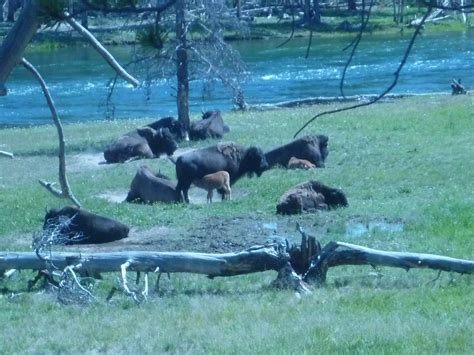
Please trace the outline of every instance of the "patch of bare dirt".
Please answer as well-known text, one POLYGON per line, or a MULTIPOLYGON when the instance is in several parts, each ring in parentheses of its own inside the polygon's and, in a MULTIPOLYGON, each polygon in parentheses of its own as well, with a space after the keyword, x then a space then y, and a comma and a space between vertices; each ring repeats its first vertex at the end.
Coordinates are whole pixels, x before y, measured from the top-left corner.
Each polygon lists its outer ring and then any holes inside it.
POLYGON ((124 202, 125 198, 127 197, 128 191, 129 190, 121 190, 119 191, 105 191, 102 193, 97 195, 97 197, 105 200, 112 203, 120 203, 124 202))
POLYGON ((67 156, 68 170, 70 172, 76 172, 80 171, 98 169, 106 165, 106 163, 102 152, 81 152, 83 153, 67 156))
MULTIPOLYGON (((90 252, 123 251, 137 250, 156 251, 164 252, 169 251, 214 253, 238 252, 256 245, 263 245, 276 239, 291 238, 291 235, 280 235, 279 231, 287 230, 288 224, 286 220, 278 221, 265 221, 256 217, 248 216, 228 218, 213 216, 191 229, 178 228, 164 226, 156 227, 146 230, 132 229, 128 238, 105 244, 94 245, 70 246, 65 248, 90 252)), ((295 230, 292 223, 290 229, 295 230)), ((293 231, 291 234, 296 235, 293 231)))

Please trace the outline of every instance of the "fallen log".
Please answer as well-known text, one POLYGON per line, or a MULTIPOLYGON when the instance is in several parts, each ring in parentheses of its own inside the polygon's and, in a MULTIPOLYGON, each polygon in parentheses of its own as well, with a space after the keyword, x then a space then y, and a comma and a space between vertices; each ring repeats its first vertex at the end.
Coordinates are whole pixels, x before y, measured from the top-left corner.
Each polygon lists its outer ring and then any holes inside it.
POLYGON ((0 156, 4 156, 12 158, 14 158, 14 154, 6 151, 1 151, 0 149, 0 156))
POLYGON ((81 292, 79 299, 83 299, 90 294, 82 285, 76 274, 85 276, 111 272, 120 272, 122 276, 122 287, 125 293, 138 303, 146 299, 148 291, 148 279, 146 273, 159 271, 159 276, 163 273, 192 273, 206 275, 211 278, 233 276, 272 270, 278 272, 278 278, 272 283, 273 287, 294 289, 298 294, 310 294, 309 284, 325 284, 328 268, 345 265, 366 265, 396 267, 408 270, 412 268, 423 268, 465 274, 474 274, 474 261, 466 260, 431 254, 403 252, 384 251, 342 242, 331 242, 322 249, 316 238, 307 235, 298 225, 302 238, 300 245, 276 243, 253 247, 237 253, 213 254, 206 253, 131 251, 102 253, 50 252, 46 258, 34 252, 0 252, 0 277, 8 278, 16 270, 37 270, 38 275, 30 286, 44 276, 50 283, 57 284, 62 293, 67 293, 61 285, 66 284, 64 278, 69 278, 68 285, 72 285, 81 292), (145 288, 141 293, 130 289, 126 277, 126 271, 145 272, 145 288), (58 276, 62 279, 59 283, 54 278, 58 276))
POLYGON ((304 281, 309 282, 325 283, 326 278, 326 274, 329 267, 333 267, 347 265, 363 265, 382 266, 402 268, 406 270, 413 268, 429 268, 429 269, 466 274, 474 274, 474 261, 454 258, 438 255, 421 253, 399 252, 383 251, 352 244, 340 242, 330 242, 321 250, 320 254, 314 257, 311 265, 303 278, 304 281))
POLYGON ((214 254, 182 252, 151 252, 145 251, 123 252, 89 253, 53 252, 50 257, 44 259, 40 258, 33 252, 0 252, 0 270, 43 270, 52 265, 56 268, 62 270, 69 266, 75 266, 75 271, 80 273, 89 274, 113 272, 118 272, 124 264, 128 263, 128 270, 139 272, 153 272, 158 268, 163 273, 192 273, 208 275, 209 277, 224 276, 231 276, 273 270, 279 271, 289 259, 286 254, 279 252, 274 246, 257 246, 238 253, 214 254))
POLYGON ((62 270, 69 266, 75 266, 76 271, 89 274, 113 272, 119 272, 123 264, 128 263, 128 270, 139 272, 154 272, 158 267, 162 273, 191 273, 208 275, 210 277, 225 277, 266 271, 270 270, 279 271, 289 262, 298 273, 303 274, 306 282, 324 282, 328 268, 345 265, 364 265, 385 266, 402 268, 407 270, 413 268, 424 268, 466 274, 474 274, 474 261, 454 258, 431 254, 403 252, 382 251, 348 243, 338 242, 331 242, 323 248, 315 247, 320 244, 311 237, 304 237, 301 246, 286 246, 271 244, 264 246, 256 246, 237 253, 216 254, 185 252, 158 252, 140 251, 96 253, 54 252, 47 258, 39 258, 35 252, 0 252, 0 270, 35 270, 39 271, 47 268, 51 264, 62 270), (301 260, 312 258, 311 264, 301 260), (303 265, 309 265, 306 269, 303 265))
MULTIPOLYGON (((369 102, 377 98, 379 95, 371 94, 366 94, 364 95, 341 96, 329 97, 312 97, 266 104, 248 105, 248 109, 258 111, 270 110, 280 108, 291 108, 303 106, 318 105, 323 105, 335 103, 369 102)), ((382 101, 388 101, 396 99, 400 99, 408 97, 419 96, 447 95, 447 93, 440 92, 442 93, 430 93, 412 94, 408 93, 404 94, 387 94, 382 101)))

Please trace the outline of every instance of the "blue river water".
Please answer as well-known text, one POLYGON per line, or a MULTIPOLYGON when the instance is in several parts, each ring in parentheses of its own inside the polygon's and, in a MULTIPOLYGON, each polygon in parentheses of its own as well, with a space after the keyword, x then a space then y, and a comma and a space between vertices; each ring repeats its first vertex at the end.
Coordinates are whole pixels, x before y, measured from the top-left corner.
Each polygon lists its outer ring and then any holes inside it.
MULTIPOLYGON (((351 39, 313 39, 309 58, 305 59, 307 39, 298 38, 279 48, 282 39, 240 41, 231 44, 239 51, 246 66, 248 76, 243 86, 246 101, 250 104, 272 103, 309 97, 324 96, 340 96, 339 86, 342 70, 350 52, 342 50, 351 39)), ((25 57, 39 69, 48 85, 63 123, 105 119, 107 84, 115 74, 94 50, 86 47, 70 47, 30 52, 25 57)), ((463 78, 463 82, 469 90, 474 76, 474 30, 464 32, 424 34, 418 39, 393 92, 406 93, 449 92, 452 78, 463 78)), ((345 95, 376 94, 382 92, 390 83, 411 36, 406 34, 388 37, 368 36, 364 38, 347 72, 345 86, 345 95)), ((51 123, 50 113, 38 84, 25 69, 17 67, 6 83, 10 93, 5 97, 0 97, 0 126, 21 125, 33 125, 51 123)), ((144 117, 157 118, 171 115, 176 116, 175 81, 164 79, 153 84, 149 96, 143 87, 136 89, 119 79, 113 98, 116 119, 144 117)), ((210 109, 229 110, 233 108, 230 90, 216 84, 210 94, 203 95, 203 83, 195 80, 191 85, 190 107, 192 114, 210 109)), ((127 47, 111 47, 111 51, 123 64, 131 60, 131 50, 127 47)))

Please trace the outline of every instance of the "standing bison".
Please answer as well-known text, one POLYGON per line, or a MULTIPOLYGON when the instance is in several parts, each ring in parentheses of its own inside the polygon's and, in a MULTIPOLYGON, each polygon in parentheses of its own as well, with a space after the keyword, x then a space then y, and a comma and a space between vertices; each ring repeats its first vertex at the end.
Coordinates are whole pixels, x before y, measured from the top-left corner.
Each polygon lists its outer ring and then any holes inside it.
POLYGON ((128 237, 129 227, 115 220, 89 212, 84 209, 78 208, 74 206, 68 206, 61 209, 52 209, 47 212, 44 219, 44 229, 50 229, 55 228, 61 238, 66 238, 65 244, 97 244, 110 242, 128 237))
POLYGON ((151 158, 158 157, 162 154, 172 155, 177 148, 177 145, 168 129, 162 129, 156 130, 150 127, 143 127, 137 129, 122 136, 108 146, 104 152, 104 157, 107 163, 121 163, 133 158, 151 158))
POLYGON ((264 154, 270 167, 273 167, 277 165, 285 166, 286 167, 292 157, 308 160, 310 162, 316 165, 316 167, 323 168, 328 154, 328 137, 324 135, 308 135, 295 140, 287 144, 274 149, 264 154))
POLYGON ((141 166, 138 170, 131 184, 130 189, 126 198, 125 202, 144 203, 167 202, 165 203, 179 202, 180 200, 175 188, 177 183, 172 181, 160 174, 154 174, 148 166, 141 166))
POLYGON ((234 183, 245 174, 252 176, 254 172, 258 177, 268 168, 268 164, 261 149, 256 147, 247 147, 231 142, 227 142, 209 147, 200 149, 181 155, 176 162, 176 173, 178 181, 176 189, 179 195, 187 202, 189 202, 188 191, 193 181, 200 179, 206 175, 220 171, 227 171, 230 176, 230 185, 234 183))

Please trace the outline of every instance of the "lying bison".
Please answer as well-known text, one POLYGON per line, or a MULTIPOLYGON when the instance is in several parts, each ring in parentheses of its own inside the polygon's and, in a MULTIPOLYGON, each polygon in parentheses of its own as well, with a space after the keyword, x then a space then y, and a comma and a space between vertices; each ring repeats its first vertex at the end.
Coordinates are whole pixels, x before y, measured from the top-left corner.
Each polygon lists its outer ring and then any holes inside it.
POLYGON ((45 215, 43 228, 50 230, 55 227, 60 237, 66 238, 65 244, 97 244, 110 242, 128 237, 129 227, 115 220, 89 212, 84 209, 72 206, 68 206, 61 209, 50 209, 45 215))
POLYGON ((190 140, 202 140, 210 138, 222 138, 225 133, 229 132, 229 127, 225 124, 219 111, 208 111, 202 114, 202 120, 196 121, 191 122, 190 131, 190 140))
POLYGON ((308 135, 301 138, 293 140, 293 141, 285 145, 276 148, 264 154, 270 167, 273 167, 277 165, 285 166, 286 167, 291 157, 294 157, 307 160, 317 166, 315 167, 323 168, 328 154, 328 137, 324 135, 308 135))
POLYGON ((281 196, 277 205, 277 213, 282 214, 296 214, 318 210, 326 210, 335 208, 348 206, 347 198, 342 190, 329 187, 318 181, 311 180, 293 187, 281 196))
POLYGON ((148 166, 141 166, 138 170, 131 184, 130 189, 126 198, 125 202, 144 203, 149 203, 162 202, 171 203, 180 201, 179 196, 176 191, 176 182, 173 182, 163 175, 153 173, 148 166))
POLYGON ((178 120, 173 117, 165 117, 158 120, 145 126, 156 130, 163 129, 168 129, 174 140, 178 141, 185 140, 189 140, 188 134, 185 126, 182 122, 178 120))
POLYGON ((151 158, 158 157, 162 154, 172 155, 177 148, 177 145, 168 129, 162 129, 156 130, 150 127, 142 127, 144 128, 139 128, 122 136, 106 148, 104 152, 104 157, 107 163, 119 163, 124 162, 132 158, 151 158))
POLYGON ((258 177, 268 168, 268 164, 261 149, 256 147, 247 147, 231 142, 226 142, 206 148, 199 149, 182 155, 176 160, 176 174, 178 181, 176 189, 179 195, 187 202, 189 202, 188 191, 193 181, 200 179, 206 175, 223 170, 228 172, 230 176, 230 185, 234 183, 245 174, 252 176, 254 172, 258 177))

